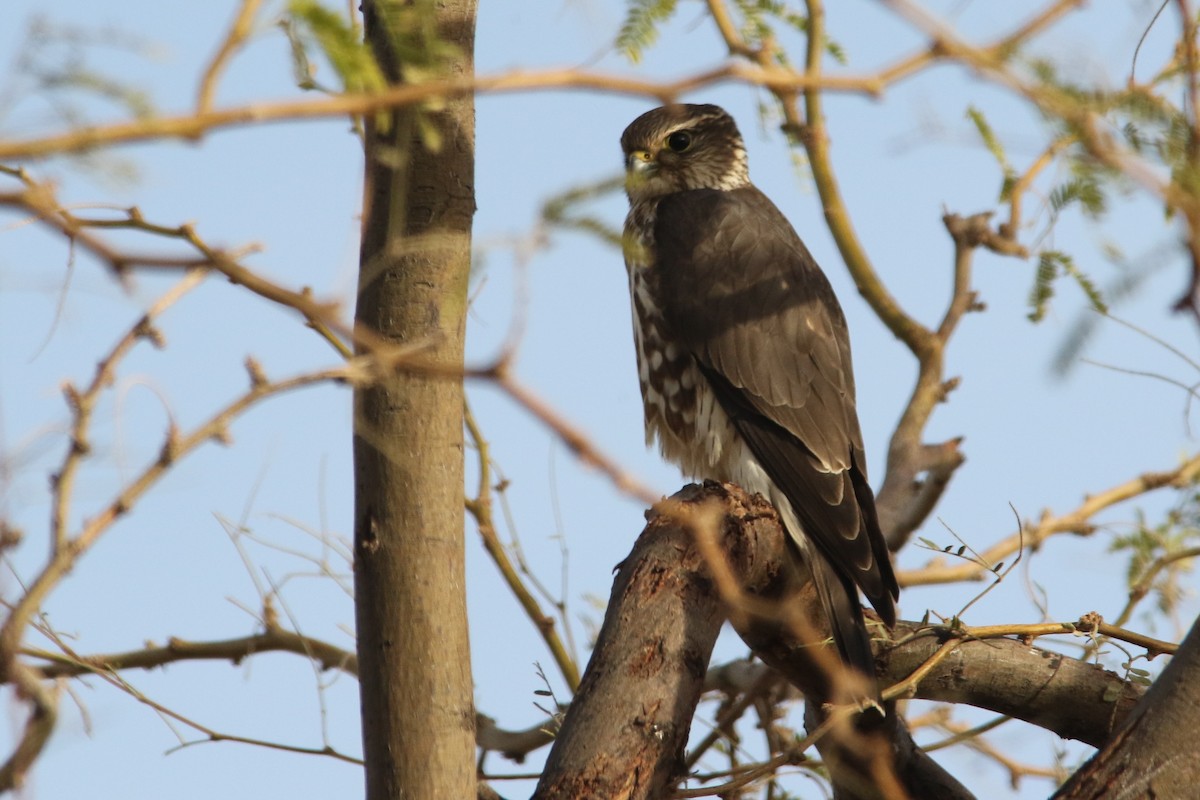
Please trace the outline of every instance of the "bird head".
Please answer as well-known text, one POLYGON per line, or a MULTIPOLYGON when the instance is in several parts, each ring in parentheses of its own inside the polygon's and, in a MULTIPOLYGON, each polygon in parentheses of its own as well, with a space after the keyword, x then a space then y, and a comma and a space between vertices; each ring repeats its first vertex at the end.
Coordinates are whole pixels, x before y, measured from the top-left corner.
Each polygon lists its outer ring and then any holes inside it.
POLYGON ((649 200, 676 192, 697 189, 729 190, 749 185, 747 161, 743 140, 732 117, 720 107, 713 105, 675 104, 654 109, 640 116, 627 127, 621 138, 626 170, 626 191, 631 202, 649 200))
POLYGON ((746 166, 746 151, 736 123, 720 106, 695 106, 691 104, 675 104, 651 110, 632 121, 620 138, 620 147, 625 153, 625 191, 632 203, 699 188, 730 190, 751 184, 749 170, 746 166))

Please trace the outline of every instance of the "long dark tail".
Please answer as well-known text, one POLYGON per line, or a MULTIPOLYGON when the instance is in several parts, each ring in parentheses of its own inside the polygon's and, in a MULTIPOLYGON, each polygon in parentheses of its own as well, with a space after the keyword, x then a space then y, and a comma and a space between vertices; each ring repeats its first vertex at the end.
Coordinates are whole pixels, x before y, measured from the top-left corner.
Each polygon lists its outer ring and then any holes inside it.
POLYGON ((809 548, 808 569, 830 625, 834 641, 843 662, 849 666, 856 669, 875 681, 875 661, 861 606, 854 586, 848 579, 841 577, 815 548, 809 548))

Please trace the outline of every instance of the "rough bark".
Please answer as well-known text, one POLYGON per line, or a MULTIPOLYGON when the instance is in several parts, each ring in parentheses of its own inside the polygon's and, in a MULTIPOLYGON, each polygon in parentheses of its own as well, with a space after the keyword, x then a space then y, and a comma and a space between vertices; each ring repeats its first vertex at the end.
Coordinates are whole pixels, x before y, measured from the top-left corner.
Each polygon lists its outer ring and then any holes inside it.
MULTIPOLYGON (((668 788, 682 777, 682 754, 714 641, 731 606, 709 559, 722 556, 732 582, 751 594, 742 599, 771 599, 797 585, 783 532, 773 509, 760 498, 750 498, 735 487, 712 484, 687 487, 675 495, 656 513, 619 569, 603 625, 579 691, 566 714, 534 798, 618 797, 629 800, 664 797, 668 788), (713 522, 712 550, 703 546, 701 530, 713 522)), ((901 778, 912 797, 970 798, 955 782, 889 724, 864 731, 846 724, 824 739, 837 744, 847 770, 834 767, 833 782, 844 797, 905 796, 872 791, 855 772, 865 760, 848 756, 855 746, 870 749, 869 764, 881 751, 889 761, 886 771, 901 778)), ((826 701, 841 697, 843 685, 826 661, 835 657, 818 648, 793 648, 765 638, 754 642, 766 651, 776 646, 807 662, 809 706, 819 708, 826 701)), ((732 608, 745 629, 747 608, 732 608)))
MULTIPOLYGON (((465 609, 462 396, 461 381, 398 371, 354 395, 356 615, 367 800, 455 800, 476 795, 473 696, 465 609)), ((435 113, 404 109, 367 119, 363 234, 356 320, 361 328, 399 346, 423 344, 422 358, 454 368, 461 366, 470 256, 470 229, 474 206, 474 112, 472 99, 464 96, 435 113), (428 150, 418 132, 414 114, 421 113, 442 135, 442 147, 428 150)), ((374 0, 363 4, 367 38, 390 82, 401 83, 405 78, 395 46, 400 32, 389 28, 388 21, 409 2, 374 0)), ((452 71, 466 75, 472 71, 475 0, 445 0, 432 9, 440 38, 459 48, 452 71)))
POLYGON ((1189 800, 1200 795, 1200 697, 1200 623, 1198 619, 1172 660, 1109 740, 1054 796, 1057 800, 1091 800, 1102 798, 1129 800, 1189 800))
MULTIPOLYGON (((1115 728, 1132 710, 1144 693, 1141 687, 1104 668, 1010 638, 964 641, 926 676, 917 687, 913 697, 978 707, 1023 720, 1068 739, 1075 739, 1097 747, 1106 742, 1115 728)), ((888 683, 902 682, 938 650, 944 640, 929 629, 913 636, 918 627, 901 621, 892 635, 904 644, 891 646, 877 642, 877 659, 882 679, 888 683)))
MULTIPOLYGON (((654 516, 617 574, 599 637, 577 693, 569 707, 533 797, 537 800, 588 798, 619 798, 633 800, 663 797, 682 769, 682 757, 712 649, 724 618, 720 602, 687 529, 668 516, 654 516)), ((675 497, 683 502, 699 502, 703 499, 697 487, 689 487, 675 497)))

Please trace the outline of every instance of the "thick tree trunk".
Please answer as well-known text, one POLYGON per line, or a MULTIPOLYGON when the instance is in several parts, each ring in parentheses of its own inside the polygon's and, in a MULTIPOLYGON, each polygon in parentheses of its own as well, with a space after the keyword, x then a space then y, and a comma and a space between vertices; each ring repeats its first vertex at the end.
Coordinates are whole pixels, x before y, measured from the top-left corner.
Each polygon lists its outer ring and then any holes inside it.
POLYGON ((1130 800, 1189 800, 1200 795, 1200 684, 1200 622, 1198 618, 1170 663, 1105 745, 1054 796, 1055 800, 1098 800, 1102 798, 1126 798, 1130 800))
MULTIPOLYGON (((465 611, 462 395, 461 381, 399 371, 356 393, 354 422, 356 610, 367 800, 459 800, 476 796, 473 692, 465 611)), ((363 234, 356 320, 361 328, 399 346, 423 344, 422 359, 456 368, 462 366, 474 193, 474 106, 470 96, 449 102, 437 113, 405 109, 367 121, 363 234), (441 134, 441 147, 431 151, 418 133, 417 112, 441 134)), ((405 79, 396 43, 404 33, 388 23, 413 6, 398 0, 371 0, 363 4, 367 38, 389 80, 399 83, 405 79)), ((432 7, 440 37, 460 50, 454 72, 471 73, 476 0, 445 0, 432 7)))

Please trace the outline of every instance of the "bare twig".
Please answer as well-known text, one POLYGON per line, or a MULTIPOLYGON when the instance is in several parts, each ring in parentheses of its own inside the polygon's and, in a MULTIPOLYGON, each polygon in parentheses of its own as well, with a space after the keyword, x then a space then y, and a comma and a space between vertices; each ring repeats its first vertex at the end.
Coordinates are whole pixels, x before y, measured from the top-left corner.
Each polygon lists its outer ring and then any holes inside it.
POLYGON ((537 600, 522 581, 499 539, 492 514, 490 452, 488 445, 469 407, 464 407, 464 420, 469 436, 477 451, 479 463, 479 475, 475 498, 466 498, 466 508, 476 520, 483 544, 510 590, 515 596, 553 656, 563 678, 573 693, 579 687, 579 669, 558 634, 552 617, 543 612, 537 600))
POLYGON ((252 655, 267 652, 290 652, 310 658, 324 670, 335 669, 357 676, 357 658, 354 652, 315 638, 303 635, 272 625, 260 633, 249 636, 217 641, 195 641, 172 637, 162 646, 114 653, 83 656, 59 654, 34 648, 22 648, 22 654, 43 663, 32 665, 43 678, 67 678, 99 673, 139 669, 152 669, 176 662, 202 660, 223 660, 237 664, 252 655))
MULTIPOLYGON (((1052 536, 1063 533, 1087 535, 1096 530, 1091 518, 1105 509, 1161 488, 1182 488, 1193 484, 1200 475, 1200 455, 1194 455, 1173 470, 1146 473, 1088 497, 1074 510, 1057 517, 1046 511, 1038 522, 1027 524, 1024 531, 1025 546, 1035 548, 1052 536)), ((989 570, 973 562, 949 565, 939 558, 919 569, 899 571, 897 576, 902 586, 924 585, 983 579, 991 574, 989 570)), ((999 541, 980 553, 984 563, 996 563, 1005 560, 1020 549, 1022 536, 1019 531, 999 541)))
POLYGON ((201 80, 197 99, 196 114, 204 114, 211 110, 218 81, 229 61, 244 44, 252 29, 258 10, 261 5, 261 0, 242 0, 239 10, 217 52, 208 66, 201 80))

